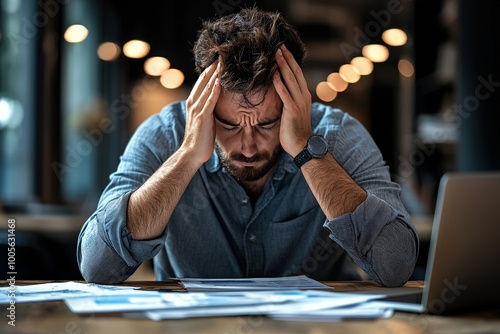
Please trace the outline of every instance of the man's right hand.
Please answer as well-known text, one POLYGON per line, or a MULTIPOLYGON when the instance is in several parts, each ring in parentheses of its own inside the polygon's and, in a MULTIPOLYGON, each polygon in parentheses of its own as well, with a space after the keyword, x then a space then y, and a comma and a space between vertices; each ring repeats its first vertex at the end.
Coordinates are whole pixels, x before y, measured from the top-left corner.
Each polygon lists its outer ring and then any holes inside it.
POLYGON ((149 178, 145 183, 130 195, 127 211, 127 227, 134 240, 146 240, 158 238, 164 231, 171 215, 194 174, 202 164, 208 160, 213 152, 215 139, 215 124, 213 112, 221 90, 218 77, 220 67, 216 61, 203 71, 192 90, 186 102, 186 125, 184 139, 180 149, 168 158, 149 178))
POLYGON ((186 101, 186 125, 184 139, 182 147, 192 153, 190 155, 193 162, 197 162, 200 166, 209 159, 214 149, 215 135, 215 128, 213 112, 221 90, 218 77, 220 66, 217 60, 202 72, 186 101))

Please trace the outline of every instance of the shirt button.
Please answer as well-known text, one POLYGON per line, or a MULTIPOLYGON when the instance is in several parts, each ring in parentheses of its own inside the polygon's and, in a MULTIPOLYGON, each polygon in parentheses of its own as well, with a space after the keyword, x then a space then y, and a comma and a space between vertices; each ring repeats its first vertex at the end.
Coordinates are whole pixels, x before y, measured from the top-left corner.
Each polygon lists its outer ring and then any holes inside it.
POLYGON ((241 205, 247 205, 249 201, 248 198, 243 198, 241 201, 241 205))
POLYGON ((251 236, 250 234, 249 241, 251 242, 255 242, 257 238, 256 237, 256 236, 252 234, 251 236))

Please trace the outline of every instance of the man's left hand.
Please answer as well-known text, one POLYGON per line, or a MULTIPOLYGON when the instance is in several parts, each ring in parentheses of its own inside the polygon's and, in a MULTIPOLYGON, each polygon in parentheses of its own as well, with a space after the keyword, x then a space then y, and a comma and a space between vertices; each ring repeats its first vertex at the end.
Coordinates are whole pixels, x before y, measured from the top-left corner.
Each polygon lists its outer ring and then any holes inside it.
POLYGON ((293 157, 300 153, 303 150, 312 134, 311 121, 311 95, 307 87, 307 83, 304 77, 303 72, 291 53, 287 50, 285 46, 281 44, 276 53, 276 60, 279 70, 274 74, 273 83, 276 91, 280 97, 283 103, 283 110, 281 118, 280 133, 280 142, 283 149, 293 157))

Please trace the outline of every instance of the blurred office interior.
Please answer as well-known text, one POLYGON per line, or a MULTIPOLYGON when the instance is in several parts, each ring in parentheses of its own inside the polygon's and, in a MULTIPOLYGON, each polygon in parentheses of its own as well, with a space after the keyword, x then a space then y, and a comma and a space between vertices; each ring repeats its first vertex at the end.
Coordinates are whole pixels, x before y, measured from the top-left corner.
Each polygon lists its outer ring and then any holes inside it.
POLYGON ((462 0, 251 0, 170 1, 66 0, 0 0, 0 244, 6 245, 7 219, 16 218, 18 279, 80 279, 75 254, 78 230, 96 207, 99 196, 107 183, 131 134, 142 121, 169 103, 187 97, 196 77, 191 49, 202 21, 235 12, 241 7, 257 6, 262 9, 281 12, 298 30, 308 48, 304 71, 314 101, 341 108, 361 121, 372 135, 390 166, 392 177, 401 185, 403 200, 418 226, 422 244, 421 257, 413 278, 422 278, 439 179, 447 171, 500 170, 500 53, 499 1, 462 0))

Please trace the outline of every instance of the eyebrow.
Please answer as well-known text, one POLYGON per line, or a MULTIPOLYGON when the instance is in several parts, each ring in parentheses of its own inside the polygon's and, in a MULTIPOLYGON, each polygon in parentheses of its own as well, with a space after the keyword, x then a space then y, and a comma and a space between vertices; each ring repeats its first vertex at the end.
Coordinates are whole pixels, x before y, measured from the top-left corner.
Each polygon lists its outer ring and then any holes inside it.
MULTIPOLYGON (((214 117, 220 122, 226 125, 235 127, 240 126, 240 124, 236 124, 231 122, 232 121, 225 120, 221 118, 214 113, 214 117)), ((258 123, 257 126, 262 126, 269 125, 278 121, 281 117, 281 115, 276 118, 271 120, 258 123)))

